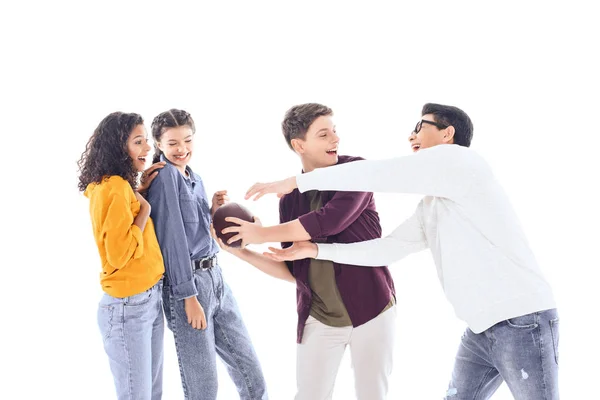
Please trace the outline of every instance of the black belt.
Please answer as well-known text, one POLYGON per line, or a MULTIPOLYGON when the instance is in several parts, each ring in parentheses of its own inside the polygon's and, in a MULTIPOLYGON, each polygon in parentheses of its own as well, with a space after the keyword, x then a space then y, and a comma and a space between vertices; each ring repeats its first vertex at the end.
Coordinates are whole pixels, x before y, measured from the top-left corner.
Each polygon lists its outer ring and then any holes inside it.
POLYGON ((194 271, 201 269, 203 270, 207 270, 213 267, 217 264, 217 258, 215 254, 214 256, 206 258, 196 260, 192 260, 193 264, 194 271))

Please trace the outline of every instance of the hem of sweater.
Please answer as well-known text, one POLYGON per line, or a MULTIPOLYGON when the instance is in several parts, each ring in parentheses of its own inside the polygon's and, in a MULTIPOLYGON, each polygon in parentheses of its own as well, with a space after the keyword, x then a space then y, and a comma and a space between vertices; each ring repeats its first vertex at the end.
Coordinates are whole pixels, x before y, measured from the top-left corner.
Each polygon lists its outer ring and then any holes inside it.
POLYGON ((140 287, 136 285, 135 291, 130 284, 126 289, 117 287, 112 287, 107 289, 104 285, 106 281, 105 282, 101 282, 102 286, 102 290, 109 295, 116 298, 124 298, 128 297, 145 292, 156 285, 163 277, 163 273, 160 273, 155 277, 151 280, 142 282, 139 283, 140 287))
POLYGON ((508 319, 541 311, 556 308, 556 304, 551 290, 545 290, 536 293, 523 295, 501 302, 496 303, 474 315, 464 319, 472 331, 477 334, 481 333, 498 323, 508 319))

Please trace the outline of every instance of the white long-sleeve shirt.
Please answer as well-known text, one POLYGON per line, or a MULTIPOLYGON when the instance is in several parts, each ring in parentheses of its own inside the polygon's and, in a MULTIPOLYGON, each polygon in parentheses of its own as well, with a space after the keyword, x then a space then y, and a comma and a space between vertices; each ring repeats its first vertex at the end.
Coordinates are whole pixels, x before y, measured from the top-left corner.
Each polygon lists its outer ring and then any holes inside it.
POLYGON ((480 333, 499 322, 514 317, 556 307, 552 291, 544 277, 530 248, 513 208, 503 189, 495 178, 489 166, 475 151, 462 146, 445 144, 422 150, 413 155, 384 160, 359 161, 321 169, 297 176, 298 189, 302 192, 313 190, 361 191, 425 194, 415 213, 385 238, 350 244, 318 244, 318 258, 348 264, 370 266, 388 265, 412 253, 429 248, 432 253, 440 282, 458 317, 466 322, 473 332, 480 333))

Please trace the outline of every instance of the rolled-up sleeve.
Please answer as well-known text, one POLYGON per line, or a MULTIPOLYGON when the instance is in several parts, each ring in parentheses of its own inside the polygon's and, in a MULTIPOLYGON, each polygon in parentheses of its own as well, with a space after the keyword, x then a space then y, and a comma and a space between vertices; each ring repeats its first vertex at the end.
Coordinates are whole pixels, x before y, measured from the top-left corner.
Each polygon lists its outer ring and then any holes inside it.
POLYGON ((304 228, 313 239, 326 237, 338 234, 344 230, 355 221, 368 206, 374 194, 368 192, 337 192, 327 204, 319 209, 303 215, 298 218, 304 228))
POLYGON ((148 201, 151 206, 151 214, 155 227, 157 237, 164 261, 168 280, 173 292, 174 297, 178 300, 198 295, 194 280, 192 266, 185 229, 180 207, 179 194, 176 178, 170 170, 166 168, 158 173, 148 192, 148 201))

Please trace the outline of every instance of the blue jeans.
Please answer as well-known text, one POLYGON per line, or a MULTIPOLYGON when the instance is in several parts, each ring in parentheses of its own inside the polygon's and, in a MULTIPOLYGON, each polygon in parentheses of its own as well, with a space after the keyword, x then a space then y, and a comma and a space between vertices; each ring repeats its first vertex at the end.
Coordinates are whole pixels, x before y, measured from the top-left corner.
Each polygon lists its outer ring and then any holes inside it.
POLYGON ((144 292, 124 298, 115 298, 105 293, 100 302, 98 310, 98 323, 104 342, 105 353, 107 353, 119 400, 161 400, 162 392, 163 355, 164 324, 161 295, 162 280, 151 288, 144 292))
POLYGON ((451 380, 445 399, 450 400, 482 400, 489 399, 504 380, 516 400, 558 400, 558 364, 559 320, 556 308, 513 318, 499 323, 479 334, 475 334, 469 329, 464 333, 456 358, 451 380))
POLYGON ((188 323, 183 300, 175 300, 170 287, 165 285, 163 291, 164 307, 168 326, 174 336, 184 394, 186 399, 193 400, 197 399, 208 400, 216 399, 218 387, 216 356, 221 358, 237 388, 240 398, 245 400, 268 399, 266 386, 261 367, 238 308, 237 304, 229 287, 223 280, 221 268, 217 265, 207 270, 197 270, 193 277, 198 291, 198 299, 204 310, 208 327, 204 330, 195 329, 188 323))

